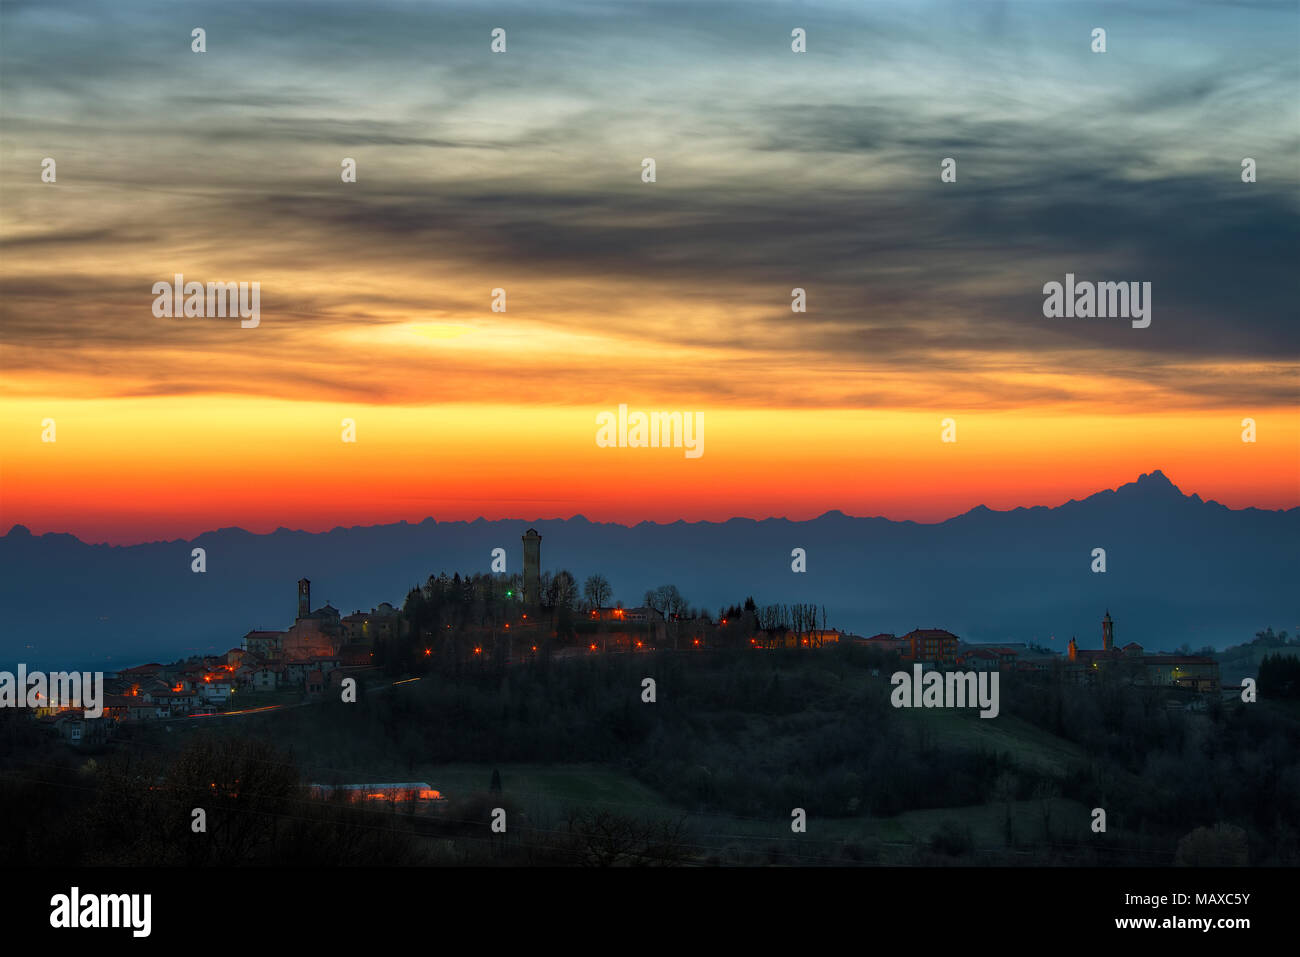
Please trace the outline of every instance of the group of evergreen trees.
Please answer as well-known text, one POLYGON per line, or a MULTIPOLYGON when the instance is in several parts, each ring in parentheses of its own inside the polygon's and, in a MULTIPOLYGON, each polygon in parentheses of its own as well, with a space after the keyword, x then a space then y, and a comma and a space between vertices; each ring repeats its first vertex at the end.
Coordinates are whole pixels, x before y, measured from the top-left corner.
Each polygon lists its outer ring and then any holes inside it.
MULTIPOLYGON (((402 612, 408 625, 404 634, 378 643, 374 659, 391 675, 424 673, 429 670, 457 670, 490 662, 497 667, 521 653, 549 655, 552 635, 561 644, 578 640, 579 630, 586 634, 590 626, 585 623, 592 610, 612 607, 614 596, 610 584, 600 573, 589 576, 581 586, 570 571, 541 574, 538 601, 528 610, 524 603, 522 576, 515 574, 436 575, 408 593, 402 612)), ((760 629, 781 637, 790 630, 801 636, 819 627, 819 608, 813 604, 778 604, 758 606, 750 596, 742 604, 721 608, 715 620, 691 604, 675 585, 667 584, 645 591, 642 603, 664 616, 670 647, 678 648, 701 644, 713 648, 745 648, 760 629)), ((820 609, 820 627, 827 625, 825 608, 820 609)))

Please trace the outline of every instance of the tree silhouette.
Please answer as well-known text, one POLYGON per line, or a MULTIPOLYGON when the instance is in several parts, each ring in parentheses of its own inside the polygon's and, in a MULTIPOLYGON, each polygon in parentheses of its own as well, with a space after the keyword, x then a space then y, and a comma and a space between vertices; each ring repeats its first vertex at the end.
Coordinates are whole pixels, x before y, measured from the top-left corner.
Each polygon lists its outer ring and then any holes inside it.
POLYGON ((583 590, 584 596, 591 605, 599 611, 607 604, 612 596, 612 589, 607 579, 599 574, 593 574, 586 579, 583 590))

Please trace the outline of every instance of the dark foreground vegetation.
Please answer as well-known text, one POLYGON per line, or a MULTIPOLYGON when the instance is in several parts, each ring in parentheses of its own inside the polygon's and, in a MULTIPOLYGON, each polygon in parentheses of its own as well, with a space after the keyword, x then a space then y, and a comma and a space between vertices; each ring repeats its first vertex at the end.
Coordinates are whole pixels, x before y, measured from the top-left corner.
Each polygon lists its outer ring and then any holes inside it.
POLYGON ((898 663, 856 646, 811 651, 664 652, 523 663, 507 669, 426 674, 419 682, 366 690, 356 704, 337 702, 246 717, 136 728, 93 755, 52 743, 15 714, 0 716, 0 857, 13 864, 652 864, 773 863, 1300 864, 1300 720, 1293 702, 1263 699, 1255 703, 1104 683, 1085 689, 1058 675, 1002 675, 998 718, 945 710, 895 710, 888 678, 898 663), (437 811, 349 806, 310 798, 302 783, 430 780, 438 769, 463 763, 508 769, 453 792, 437 811), (656 796, 654 801, 601 801, 533 793, 512 786, 511 766, 587 767, 656 796), (507 814, 507 833, 493 834, 489 821, 498 806, 507 814), (808 815, 807 833, 790 830, 796 807, 808 815), (194 833, 194 808, 206 811, 206 833, 194 833), (1105 833, 1091 830, 1095 808, 1106 812, 1105 833), (655 679, 655 702, 643 702, 645 677, 655 679))

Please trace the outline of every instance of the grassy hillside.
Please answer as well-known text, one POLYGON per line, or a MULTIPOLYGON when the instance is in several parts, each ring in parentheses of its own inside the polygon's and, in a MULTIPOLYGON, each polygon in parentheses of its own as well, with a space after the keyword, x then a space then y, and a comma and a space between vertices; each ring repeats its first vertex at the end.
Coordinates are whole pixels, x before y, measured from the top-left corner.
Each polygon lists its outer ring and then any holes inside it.
POLYGON ((938 862, 1169 863, 1190 831, 1228 823, 1248 834, 1252 861, 1300 860, 1296 837, 1285 824, 1298 797, 1287 782, 1300 779, 1300 726, 1294 709, 1217 702, 1201 715, 1168 710, 1161 691, 1103 683, 1087 689, 1052 676, 1003 676, 999 716, 983 720, 975 709, 895 709, 889 704, 891 664, 841 648, 817 652, 601 656, 497 672, 428 673, 420 681, 366 691, 356 705, 334 701, 244 716, 183 722, 138 731, 135 746, 175 754, 203 734, 260 739, 285 754, 302 780, 330 783, 428 781, 448 797, 444 819, 451 832, 437 853, 472 860, 492 806, 508 808, 512 837, 492 845, 492 854, 528 853, 541 861, 576 833, 605 837, 621 828, 664 831, 654 846, 673 848, 689 861, 735 863, 903 863, 938 862), (1107 810, 1108 831, 1097 835, 1090 828, 1093 807, 1107 810), (640 697, 644 677, 656 678, 657 699, 649 704, 640 697), (789 827, 794 808, 807 814, 807 832, 798 835, 789 827), (503 776, 500 796, 488 792, 493 769, 503 776))

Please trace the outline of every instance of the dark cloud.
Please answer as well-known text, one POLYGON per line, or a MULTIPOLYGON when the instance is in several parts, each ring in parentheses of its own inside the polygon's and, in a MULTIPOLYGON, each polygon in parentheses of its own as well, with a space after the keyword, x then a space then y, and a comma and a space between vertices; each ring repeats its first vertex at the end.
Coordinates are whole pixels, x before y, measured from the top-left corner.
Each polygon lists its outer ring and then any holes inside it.
MULTIPOLYGON (((1296 145, 1295 64, 1280 57, 1276 32, 1300 21, 1295 8, 1275 7, 1253 28, 1242 11, 1215 9, 1195 24, 1164 3, 1114 9, 1113 32, 1144 55, 1088 59, 1075 14, 1048 4, 939 5, 924 27, 903 7, 849 4, 812 8, 726 4, 590 4, 538 9, 268 3, 207 5, 71 5, 57 17, 38 4, 5 4, 3 117, 27 163, 55 140, 93 153, 59 169, 61 194, 22 192, 22 215, 58 208, 63 215, 38 229, 4 230, 4 337, 20 369, 41 362, 34 344, 61 349, 69 367, 118 349, 154 391, 185 388, 145 359, 161 347, 158 327, 134 320, 149 307, 151 281, 171 277, 178 249, 213 264, 203 278, 318 277, 263 288, 264 341, 282 344, 313 332, 376 327, 407 317, 480 309, 484 290, 459 287, 450 277, 496 276, 530 292, 513 300, 512 317, 548 329, 654 340, 666 346, 735 351, 770 369, 816 361, 853 364, 875 377, 896 368, 949 376, 970 394, 1009 404, 1076 399, 1069 385, 1016 379, 1030 356, 1036 372, 1066 375, 1084 368, 1181 396, 1181 402, 1230 404, 1284 393, 1284 386, 1210 371, 1214 363, 1292 364, 1300 353, 1296 145), (1041 287, 1069 272, 1081 279, 1152 282, 1154 321, 1143 331, 1117 321, 1044 319, 1041 287), (436 303, 423 283, 392 283, 379 294, 346 278, 365 267, 383 275, 444 276, 436 303), (788 48, 791 16, 806 26, 821 58, 793 59, 788 48), (340 155, 361 155, 361 182, 342 190, 337 182, 340 155), (488 28, 509 26, 511 54, 487 55, 488 28), (792 286, 808 289, 810 314, 796 318, 787 307, 792 286), (210 54, 188 53, 188 29, 206 25, 210 54), (68 255, 73 275, 54 280, 44 254, 68 255), (638 182, 641 156, 660 159, 659 183, 638 182), (715 310, 708 324, 674 320, 674 308, 715 310), (1260 183, 1239 182, 1243 155, 1259 160, 1260 183), (958 184, 940 184, 938 161, 958 158, 958 184), (48 196, 76 197, 76 221, 48 196), (646 330, 645 300, 666 310, 646 330)), ((291 367, 268 391, 319 390, 389 396, 400 388, 291 367)), ((166 330, 163 341, 206 351, 231 348, 225 329, 199 324, 166 330)), ((889 389, 844 387, 841 402, 881 404, 889 389)), ((717 395, 762 393, 760 385, 713 381, 717 395)), ((352 357, 335 352, 318 361, 341 366, 352 357)), ((591 374, 580 362, 554 376, 591 374)), ((235 361, 220 387, 239 381, 235 361)))

